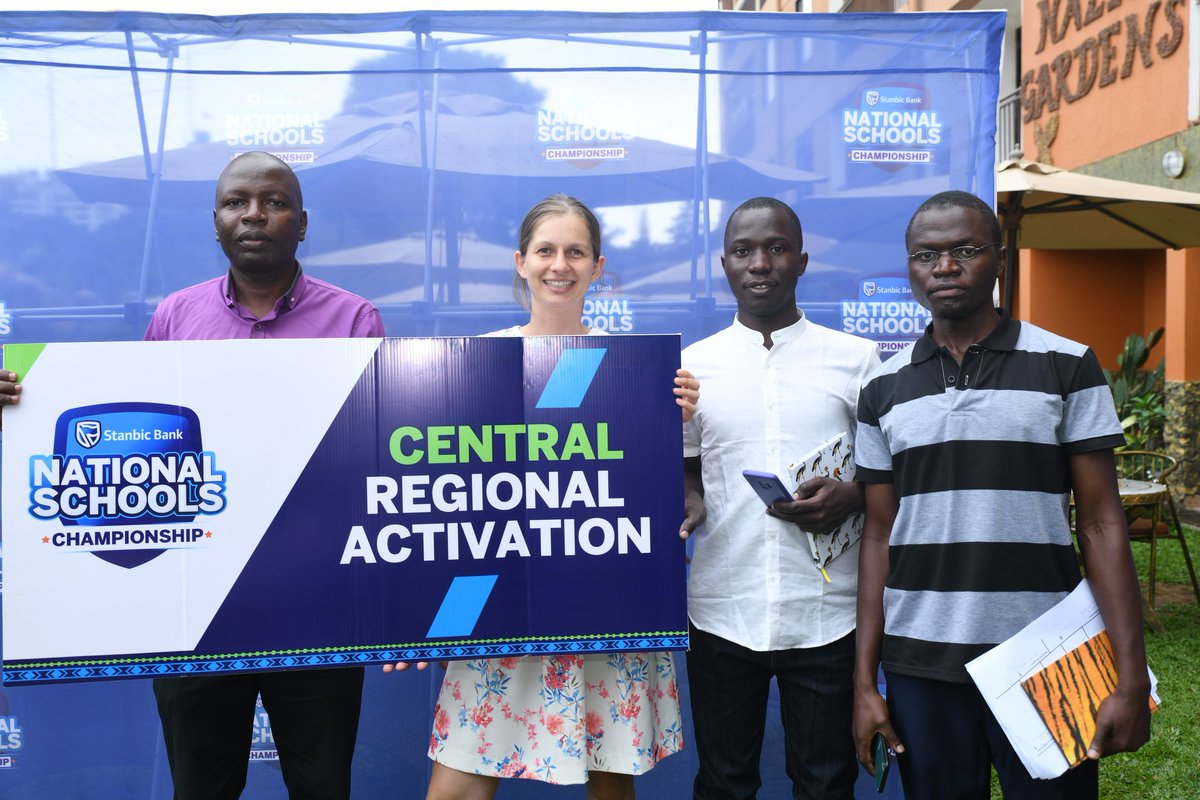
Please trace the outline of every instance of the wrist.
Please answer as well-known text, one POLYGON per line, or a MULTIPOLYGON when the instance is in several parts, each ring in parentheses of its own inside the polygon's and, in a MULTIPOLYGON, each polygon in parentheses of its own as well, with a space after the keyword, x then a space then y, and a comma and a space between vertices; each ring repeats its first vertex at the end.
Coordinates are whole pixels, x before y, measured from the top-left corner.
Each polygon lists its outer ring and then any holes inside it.
POLYGON ((1123 696, 1131 698, 1142 699, 1149 697, 1151 688, 1148 675, 1143 674, 1140 679, 1125 679, 1119 678, 1114 693, 1123 696))
POLYGON ((855 693, 866 692, 878 692, 878 676, 877 667, 870 670, 860 669, 855 670, 852 681, 853 689, 855 693))

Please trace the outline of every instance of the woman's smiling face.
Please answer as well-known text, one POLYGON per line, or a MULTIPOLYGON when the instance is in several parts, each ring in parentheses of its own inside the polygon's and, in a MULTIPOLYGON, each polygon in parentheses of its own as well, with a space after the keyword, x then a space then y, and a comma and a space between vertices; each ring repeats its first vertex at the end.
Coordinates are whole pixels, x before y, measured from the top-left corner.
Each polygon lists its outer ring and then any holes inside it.
POLYGON ((587 223, 578 215, 573 213, 557 213, 546 216, 535 228, 525 253, 516 252, 515 257, 517 271, 528 283, 532 309, 552 309, 575 306, 582 315, 584 299, 590 283, 599 277, 603 269, 604 258, 595 256, 587 223))

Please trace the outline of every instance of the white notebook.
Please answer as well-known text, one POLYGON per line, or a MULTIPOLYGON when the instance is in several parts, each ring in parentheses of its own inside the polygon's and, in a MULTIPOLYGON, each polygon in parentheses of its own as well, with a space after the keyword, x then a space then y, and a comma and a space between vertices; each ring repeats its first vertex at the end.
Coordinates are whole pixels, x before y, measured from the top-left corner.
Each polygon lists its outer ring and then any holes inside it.
MULTIPOLYGON (((856 472, 849 433, 843 431, 831 438, 797 461, 788 465, 788 473, 798 485, 815 477, 827 477, 841 481, 852 481, 856 472)), ((826 581, 831 581, 825 569, 830 562, 851 547, 861 538, 865 513, 859 511, 849 516, 835 529, 826 533, 805 532, 809 542, 815 566, 820 570, 826 581)))

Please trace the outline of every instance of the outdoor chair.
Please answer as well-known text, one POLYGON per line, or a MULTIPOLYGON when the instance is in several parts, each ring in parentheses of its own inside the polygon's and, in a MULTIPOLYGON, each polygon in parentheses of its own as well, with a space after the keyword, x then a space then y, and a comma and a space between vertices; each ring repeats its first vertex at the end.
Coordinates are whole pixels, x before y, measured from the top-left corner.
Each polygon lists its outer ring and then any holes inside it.
POLYGON ((1200 587, 1167 478, 1177 467, 1175 458, 1160 452, 1139 450, 1124 450, 1115 453, 1117 473, 1122 478, 1153 482, 1167 487, 1161 506, 1152 514, 1133 514, 1129 524, 1130 540, 1150 542, 1150 555, 1148 572, 1150 608, 1154 608, 1158 540, 1171 539, 1179 542, 1197 602, 1200 605, 1200 587))

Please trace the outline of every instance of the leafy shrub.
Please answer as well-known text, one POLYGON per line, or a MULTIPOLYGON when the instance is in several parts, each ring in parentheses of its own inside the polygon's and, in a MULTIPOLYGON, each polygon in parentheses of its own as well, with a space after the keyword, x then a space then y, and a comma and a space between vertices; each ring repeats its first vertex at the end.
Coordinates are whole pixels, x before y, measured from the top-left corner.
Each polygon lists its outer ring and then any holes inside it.
POLYGON ((1157 450, 1163 447, 1166 416, 1164 385, 1165 360, 1151 370, 1144 369, 1150 352, 1163 336, 1165 329, 1160 328, 1145 335, 1131 334, 1126 338, 1123 352, 1118 355, 1118 370, 1104 370, 1126 438, 1126 448, 1157 450))

